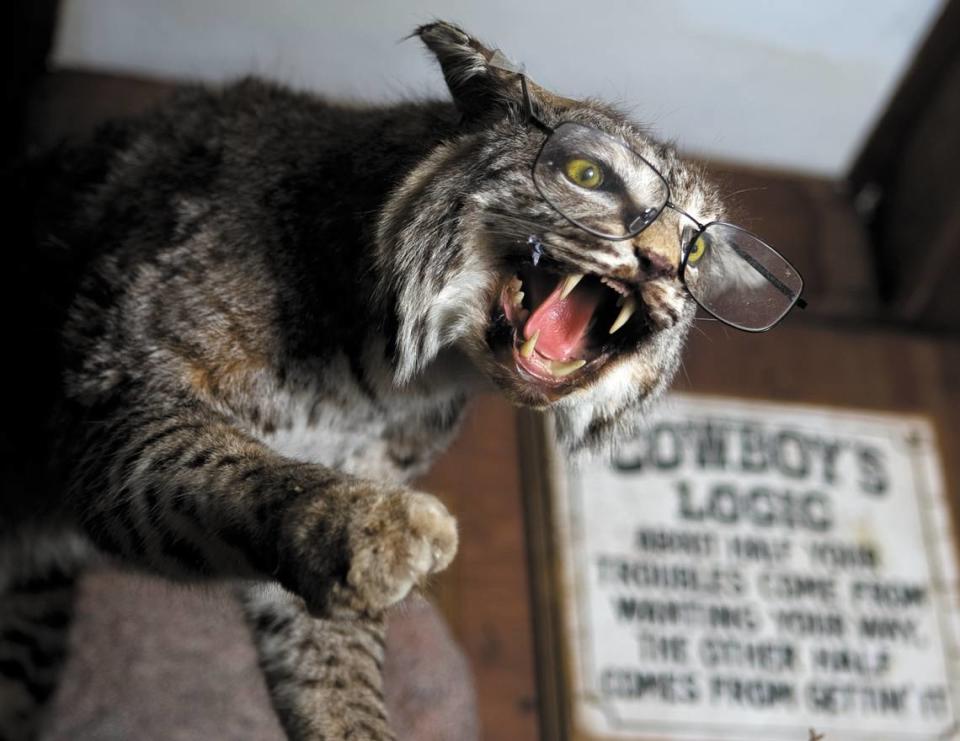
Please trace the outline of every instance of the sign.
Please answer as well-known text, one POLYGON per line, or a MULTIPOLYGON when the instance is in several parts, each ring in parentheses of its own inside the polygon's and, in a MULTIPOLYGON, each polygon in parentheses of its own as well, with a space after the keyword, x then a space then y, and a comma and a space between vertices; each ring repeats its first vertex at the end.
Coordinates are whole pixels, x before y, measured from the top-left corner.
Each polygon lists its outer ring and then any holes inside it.
POLYGON ((572 695, 572 716, 577 738, 807 740, 812 728, 827 741, 958 739, 957 572, 933 430, 925 419, 674 394, 662 405, 645 430, 608 461, 560 470, 554 505, 562 567, 563 621, 572 695))

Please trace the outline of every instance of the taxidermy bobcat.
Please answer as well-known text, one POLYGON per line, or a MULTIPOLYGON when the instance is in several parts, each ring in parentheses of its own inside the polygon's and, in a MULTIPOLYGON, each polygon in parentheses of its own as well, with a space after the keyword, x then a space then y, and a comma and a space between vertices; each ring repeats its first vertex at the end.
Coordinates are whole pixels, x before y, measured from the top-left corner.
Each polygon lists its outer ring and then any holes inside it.
MULTIPOLYGON (((87 559, 99 554, 176 579, 236 579, 275 707, 289 736, 298 739, 391 739, 382 692, 383 611, 452 560, 457 546, 456 522, 437 499, 404 486, 448 444, 471 394, 495 386, 516 403, 554 411, 559 440, 570 451, 596 448, 635 428, 649 403, 671 381, 696 305, 678 277, 683 218, 670 209, 632 238, 611 241, 580 228, 537 191, 531 168, 551 125, 576 121, 626 144, 664 174, 674 204, 704 223, 722 215, 715 191, 672 153, 607 105, 561 99, 490 62, 495 54, 451 24, 433 23, 415 32, 439 61, 453 100, 372 107, 342 105, 251 79, 218 91, 188 89, 148 116, 108 125, 83 147, 64 147, 18 171, 11 197, 18 217, 7 259, 8 381, 4 404, 0 577, 0 739, 23 739, 38 734, 40 711, 57 684, 75 579, 87 559)), ((566 167, 567 178, 588 188, 595 175, 589 163, 566 167)))

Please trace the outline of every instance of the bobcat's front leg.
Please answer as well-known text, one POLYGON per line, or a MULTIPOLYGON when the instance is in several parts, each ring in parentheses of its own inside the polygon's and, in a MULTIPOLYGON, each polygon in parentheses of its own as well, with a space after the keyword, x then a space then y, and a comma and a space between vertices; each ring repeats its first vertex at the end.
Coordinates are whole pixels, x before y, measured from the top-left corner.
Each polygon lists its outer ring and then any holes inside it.
POLYGON ((311 611, 319 615, 336 606, 373 614, 402 598, 418 581, 448 565, 458 545, 455 522, 436 498, 410 490, 358 479, 324 467, 296 462, 275 454, 214 411, 194 402, 160 407, 138 403, 135 396, 122 405, 114 403, 108 416, 94 410, 96 424, 79 424, 64 457, 73 464, 69 472, 74 504, 89 536, 104 550, 161 573, 186 577, 225 576, 272 578, 305 599, 311 611))
POLYGON ((277 715, 289 737, 295 741, 308 741, 352 739, 356 741, 388 741, 394 738, 387 717, 382 676, 385 628, 382 616, 359 616, 351 612, 316 618, 306 612, 303 600, 275 585, 246 584, 239 595, 258 650, 259 660, 277 715))

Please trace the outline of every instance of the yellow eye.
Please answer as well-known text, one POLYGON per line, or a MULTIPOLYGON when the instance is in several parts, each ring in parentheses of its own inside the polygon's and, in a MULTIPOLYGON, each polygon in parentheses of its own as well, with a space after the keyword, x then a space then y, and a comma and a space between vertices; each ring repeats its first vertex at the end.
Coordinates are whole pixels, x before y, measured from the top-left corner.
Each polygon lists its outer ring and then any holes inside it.
POLYGON ((583 188, 590 189, 596 189, 603 181, 603 174, 602 170, 598 164, 592 161, 581 158, 575 158, 568 161, 565 166, 565 173, 568 179, 576 185, 583 188))
POLYGON ((697 262, 707 250, 707 242, 701 234, 696 240, 688 253, 687 264, 692 264, 697 262))

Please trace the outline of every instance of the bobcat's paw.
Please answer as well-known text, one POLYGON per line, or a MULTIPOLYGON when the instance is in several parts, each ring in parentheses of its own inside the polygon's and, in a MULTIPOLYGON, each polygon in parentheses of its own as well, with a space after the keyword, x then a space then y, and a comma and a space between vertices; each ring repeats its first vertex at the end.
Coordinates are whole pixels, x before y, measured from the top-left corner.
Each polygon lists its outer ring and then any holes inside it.
POLYGON ((400 490, 374 496, 352 523, 349 535, 350 564, 347 581, 354 609, 370 612, 377 612, 401 600, 414 586, 423 582, 428 575, 445 569, 455 556, 458 540, 456 522, 441 502, 433 496, 409 490, 400 490))

